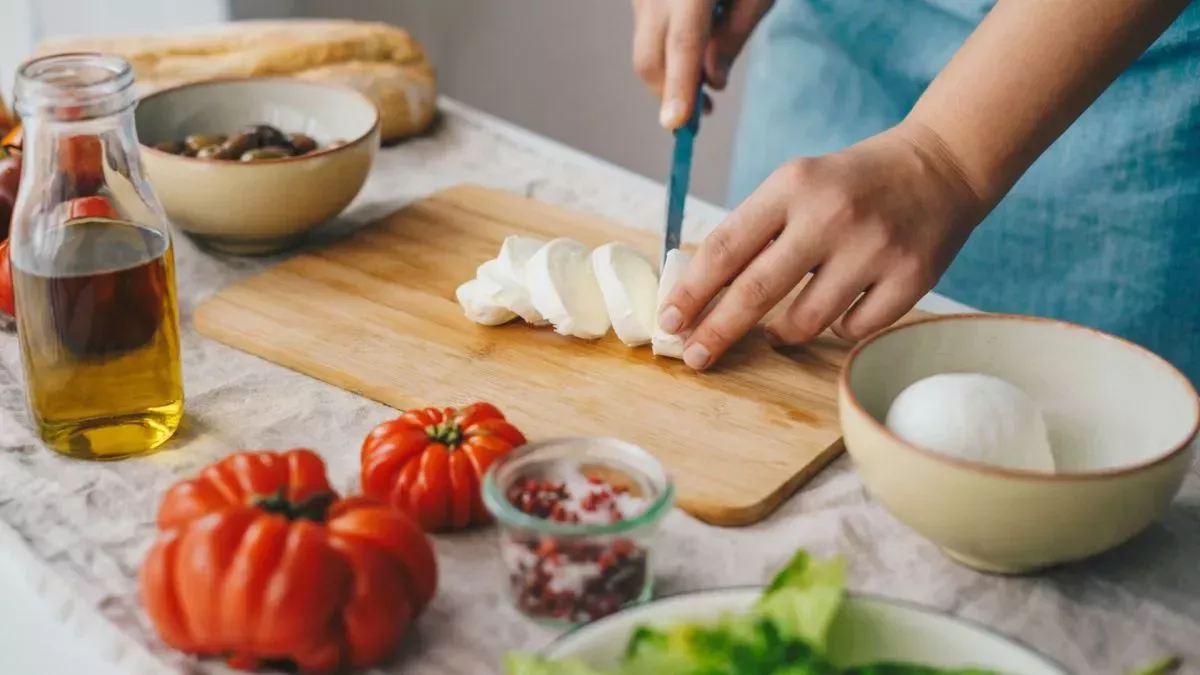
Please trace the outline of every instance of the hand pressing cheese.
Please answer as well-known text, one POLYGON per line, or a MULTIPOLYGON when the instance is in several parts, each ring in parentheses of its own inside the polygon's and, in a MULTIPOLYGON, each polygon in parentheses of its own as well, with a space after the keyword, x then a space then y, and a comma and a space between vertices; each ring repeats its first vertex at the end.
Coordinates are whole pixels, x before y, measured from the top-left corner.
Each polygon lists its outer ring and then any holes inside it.
POLYGON ((927 377, 907 387, 896 397, 886 416, 886 427, 901 438, 915 445, 954 457, 1001 467, 1053 473, 1056 467, 1042 413, 1036 403, 1018 387, 1004 380, 987 375, 966 373, 949 373, 927 377))
POLYGON ((589 249, 586 245, 569 238, 557 238, 542 246, 529 261, 526 268, 526 280, 533 306, 553 325, 556 333, 591 340, 603 337, 609 330, 610 322, 604 300, 594 273, 589 249))
POLYGON ((678 334, 672 334, 662 330, 657 321, 657 313, 674 287, 681 279, 690 259, 689 255, 679 250, 670 250, 667 255, 660 276, 657 296, 655 326, 652 338, 652 350, 655 355, 681 359, 684 346, 688 335, 688 331, 678 334))
POLYGON ((594 271, 613 329, 621 341, 630 346, 640 346, 650 342, 656 321, 658 279, 652 264, 634 249, 626 244, 615 242, 600 247, 593 251, 591 258, 594 271))

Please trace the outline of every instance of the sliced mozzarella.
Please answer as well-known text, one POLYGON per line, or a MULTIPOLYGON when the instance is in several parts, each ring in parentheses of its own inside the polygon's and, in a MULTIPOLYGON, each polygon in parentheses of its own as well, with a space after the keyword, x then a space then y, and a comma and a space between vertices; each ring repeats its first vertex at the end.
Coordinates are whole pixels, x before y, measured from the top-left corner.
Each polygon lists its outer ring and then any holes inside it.
POLYGON ((504 290, 501 286, 484 279, 473 279, 461 285, 456 290, 456 298, 462 307, 467 318, 476 323, 488 326, 496 326, 515 319, 517 315, 506 307, 502 297, 504 290))
MULTIPOLYGON (((668 253, 661 272, 657 296, 657 311, 661 311, 663 304, 674 287, 682 278, 687 265, 690 261, 690 256, 679 250, 672 250, 668 253)), ((652 338, 652 351, 656 355, 682 359, 682 355, 684 344, 688 336, 688 330, 676 335, 663 331, 655 317, 655 328, 652 338)))
POLYGON ((593 251, 591 258, 594 271, 613 329, 621 341, 630 346, 644 345, 650 342, 656 323, 657 292, 658 280, 656 272, 652 264, 631 247, 622 243, 614 242, 600 247, 593 251))
POLYGON ((528 262, 546 242, 541 239, 517 235, 512 235, 505 238, 496 259, 498 271, 523 286, 525 282, 525 272, 528 262))
POLYGON ((521 278, 515 278, 506 270, 504 265, 498 259, 485 262, 478 268, 476 278, 500 288, 497 298, 498 302, 530 324, 535 325, 545 325, 548 321, 534 308, 524 281, 524 272, 522 268, 521 278))
POLYGON ((526 268, 527 286, 534 308, 553 324, 556 333, 585 339, 598 339, 606 334, 610 326, 607 310, 593 271, 589 247, 570 238, 557 238, 542 246, 529 261, 526 268))

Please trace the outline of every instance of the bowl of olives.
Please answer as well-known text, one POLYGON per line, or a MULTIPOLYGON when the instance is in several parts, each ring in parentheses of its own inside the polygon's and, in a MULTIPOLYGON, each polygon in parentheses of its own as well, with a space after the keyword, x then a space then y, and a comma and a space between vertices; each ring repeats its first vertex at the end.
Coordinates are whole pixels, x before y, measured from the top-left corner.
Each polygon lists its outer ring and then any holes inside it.
POLYGON ((285 78, 248 78, 198 82, 156 92, 142 98, 135 115, 145 169, 171 221, 203 245, 228 254, 257 255, 276 253, 295 244, 316 227, 339 215, 363 187, 379 145, 379 117, 373 102, 358 92, 333 85, 285 78))
MULTIPOLYGON (((244 127, 231 134, 217 132, 190 134, 181 139, 160 141, 152 145, 156 149, 171 154, 207 160, 253 162, 303 156, 321 150, 322 146, 311 136, 300 132, 286 133, 269 124, 252 124, 244 127)), ((324 147, 331 148, 343 145, 346 141, 336 140, 324 147)))

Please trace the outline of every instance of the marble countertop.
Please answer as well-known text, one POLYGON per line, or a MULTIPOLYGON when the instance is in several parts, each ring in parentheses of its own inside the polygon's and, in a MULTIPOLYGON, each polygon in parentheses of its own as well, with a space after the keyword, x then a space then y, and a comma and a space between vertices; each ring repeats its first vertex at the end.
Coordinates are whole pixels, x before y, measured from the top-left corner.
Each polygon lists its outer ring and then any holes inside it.
MULTIPOLYGON (((0 555, 56 621, 117 673, 228 673, 216 661, 199 662, 169 651, 156 640, 137 604, 136 570, 153 534, 154 509, 164 488, 233 450, 309 446, 321 451, 339 488, 353 486, 361 430, 389 415, 385 407, 205 339, 191 328, 190 314, 200 300, 278 260, 226 258, 204 254, 182 237, 178 245, 188 421, 169 449, 145 460, 106 464, 81 463, 61 458, 39 446, 24 409, 17 341, 11 334, 0 335, 0 555)), ((1086 564, 1030 578, 986 577, 951 563, 871 501, 844 457, 762 524, 737 530, 714 529, 677 512, 668 517, 660 546, 659 591, 664 593, 762 582, 800 546, 822 555, 841 553, 848 558, 851 589, 915 601, 979 621, 1022 640, 1081 673, 1117 673, 1170 653, 1200 660, 1200 473, 1190 473, 1179 501, 1166 518, 1128 546, 1086 564)), ((655 228, 662 222, 663 186, 515 128, 451 101, 443 101, 444 118, 434 134, 382 152, 364 191, 333 230, 368 222, 438 189, 467 181, 510 190, 638 227, 655 228)), ((437 538, 442 580, 439 596, 419 622, 400 659, 379 673, 434 675, 485 675, 498 672, 499 659, 507 650, 540 648, 555 635, 520 618, 505 604, 493 531, 437 538)), ((720 220, 722 210, 695 201, 689 205, 686 237, 695 240, 720 220)), ((932 311, 960 310, 963 306, 931 296, 921 306, 932 311)))

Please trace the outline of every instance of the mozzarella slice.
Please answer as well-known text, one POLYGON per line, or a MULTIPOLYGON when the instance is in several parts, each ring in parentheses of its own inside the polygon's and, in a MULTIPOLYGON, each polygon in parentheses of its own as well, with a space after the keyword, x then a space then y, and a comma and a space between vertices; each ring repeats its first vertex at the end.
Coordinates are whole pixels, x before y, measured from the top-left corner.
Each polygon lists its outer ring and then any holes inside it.
POLYGON ((592 252, 591 259, 594 271, 613 329, 621 341, 630 346, 640 346, 650 342, 656 323, 655 315, 657 304, 658 277, 653 265, 630 246, 617 242, 599 247, 592 252))
POLYGON ((516 318, 517 314, 506 307, 502 297, 505 290, 500 286, 484 279, 473 279, 461 285, 456 290, 456 297, 466 316, 470 320, 481 325, 492 326, 500 325, 516 318))
POLYGON ((532 325, 545 325, 548 321, 534 308, 524 281, 524 263, 519 277, 514 277, 500 260, 496 259, 485 262, 477 270, 476 279, 498 286, 500 290, 496 298, 499 303, 532 325))
POLYGON ((516 235, 512 235, 505 238, 496 259, 497 269, 517 283, 524 285, 525 281, 525 271, 528 262, 546 242, 538 238, 516 235))
MULTIPOLYGON (((659 281, 657 297, 657 311, 661 311, 663 304, 674 287, 682 278, 690 259, 689 255, 679 250, 670 250, 664 263, 659 281)), ((690 331, 685 331, 679 334, 668 333, 659 326, 656 314, 655 321, 655 327, 652 337, 652 350, 655 355, 681 359, 685 342, 690 331)))
POLYGON ((570 238, 555 238, 540 248, 528 262, 526 269, 526 281, 531 300, 537 311, 554 325, 555 331, 561 334, 590 340, 602 337, 609 331, 610 323, 604 300, 593 270, 589 247, 570 238))

